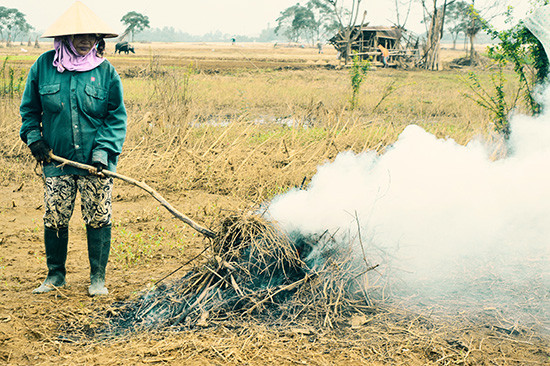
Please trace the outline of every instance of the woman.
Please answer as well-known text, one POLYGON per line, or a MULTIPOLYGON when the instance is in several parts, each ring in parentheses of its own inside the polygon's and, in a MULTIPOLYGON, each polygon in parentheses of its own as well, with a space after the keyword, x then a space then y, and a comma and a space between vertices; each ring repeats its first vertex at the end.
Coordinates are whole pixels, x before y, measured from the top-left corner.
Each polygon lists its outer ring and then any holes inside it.
POLYGON ((38 162, 42 163, 45 186, 44 240, 48 275, 42 284, 32 293, 44 293, 65 284, 66 263, 68 240, 68 226, 73 211, 77 190, 81 195, 81 210, 86 226, 91 282, 88 293, 92 296, 108 294, 105 284, 105 269, 109 256, 111 237, 111 200, 113 181, 101 174, 102 169, 115 171, 126 133, 126 110, 124 105, 121 81, 113 66, 102 56, 105 46, 104 38, 118 36, 81 2, 75 2, 50 28, 42 37, 54 38, 54 49, 41 55, 30 69, 20 108, 22 123, 20 135, 38 162), (53 154, 75 161, 95 166, 97 170, 94 174, 80 169, 58 166, 49 160, 50 150, 53 154))
POLYGON ((384 66, 384 68, 387 68, 388 66, 389 51, 384 47, 380 44, 379 43, 377 47, 380 51, 382 56, 382 62, 384 66))

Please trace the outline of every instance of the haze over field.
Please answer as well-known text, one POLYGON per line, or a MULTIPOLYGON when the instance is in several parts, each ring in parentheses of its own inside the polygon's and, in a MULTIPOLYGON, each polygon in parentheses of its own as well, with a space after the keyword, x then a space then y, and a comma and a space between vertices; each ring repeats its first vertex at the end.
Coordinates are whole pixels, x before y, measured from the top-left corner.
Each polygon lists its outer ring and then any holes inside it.
MULTIPOLYGON (((155 1, 143 0, 122 0, 118 1, 100 0, 83 0, 83 2, 118 31, 122 31, 123 27, 120 21, 123 15, 130 11, 136 11, 149 17, 152 28, 171 27, 192 34, 203 34, 219 31, 230 34, 254 36, 258 34, 269 25, 272 27, 276 26, 276 19, 283 10, 299 2, 304 4, 308 1, 290 0, 280 0, 276 1, 262 0, 237 0, 233 1, 215 0, 189 1, 159 0, 155 1)), ((26 15, 26 19, 38 31, 44 30, 73 3, 73 0, 51 0, 47 1, 27 0, 2 0, 2 6, 17 8, 26 15)), ((396 22, 394 1, 375 2, 371 0, 367 0, 362 2, 362 6, 367 12, 366 21, 373 25, 390 25, 396 22)), ((425 31, 425 26, 421 23, 422 13, 420 6, 415 2, 408 21, 405 26, 415 32, 421 33, 425 31)), ((516 18, 522 19, 530 7, 527 0, 504 0, 504 4, 516 7, 516 18)), ((488 0, 479 0, 475 3, 480 7, 488 3, 493 3, 488 0)), ((402 20, 407 9, 403 5, 400 11, 402 20)))

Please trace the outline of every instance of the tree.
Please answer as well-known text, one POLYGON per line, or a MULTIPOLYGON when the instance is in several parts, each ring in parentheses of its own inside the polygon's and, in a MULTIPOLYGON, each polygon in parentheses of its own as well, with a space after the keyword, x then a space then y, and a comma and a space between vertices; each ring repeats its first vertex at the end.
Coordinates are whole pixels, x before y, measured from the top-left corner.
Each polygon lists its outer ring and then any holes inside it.
POLYGON ((453 49, 456 49, 456 43, 458 36, 462 33, 466 36, 469 23, 469 12, 470 8, 467 2, 463 0, 449 4, 447 7, 446 19, 447 29, 451 35, 453 42, 453 49))
MULTIPOLYGON (((357 23, 358 16, 360 12, 360 7, 362 0, 353 0, 347 1, 341 0, 323 0, 332 6, 332 10, 338 21, 339 29, 346 47, 344 54, 344 61, 346 66, 351 56, 351 46, 353 42, 362 33, 357 31, 355 36, 352 36, 353 29, 357 23)), ((364 11, 360 27, 363 27, 367 12, 364 11)))
POLYGON ((276 20, 278 24, 274 32, 279 35, 281 33, 293 42, 299 42, 303 36, 310 39, 310 36, 317 24, 314 13, 308 8, 297 3, 297 4, 285 9, 276 20))
MULTIPOLYGON (((423 58, 425 68, 434 70, 439 68, 439 50, 445 22, 447 18, 448 8, 461 0, 444 0, 440 1, 436 0, 420 0, 424 11, 425 24, 429 24, 426 48, 423 58)), ((501 5, 504 0, 479 0, 477 4, 482 4, 479 9, 476 5, 476 0, 469 0, 467 5, 469 10, 461 15, 464 17, 465 24, 463 24, 465 33, 470 41, 470 48, 469 52, 470 58, 470 64, 475 64, 477 57, 475 49, 475 38, 481 29, 481 19, 492 20, 497 16, 502 15, 501 5)))
POLYGON ((470 41, 469 58, 470 56, 470 64, 477 64, 477 54, 475 50, 475 38, 476 36, 482 28, 482 23, 488 23, 497 16, 502 14, 502 0, 487 0, 480 6, 478 1, 478 5, 476 8, 476 0, 471 0, 469 15, 469 20, 466 33, 470 41))
POLYGON ((8 44, 21 34, 27 34, 33 27, 26 22, 25 15, 18 10, 13 8, 7 8, 0 5, 0 37, 6 40, 7 44, 8 44))
POLYGON ((127 27, 124 34, 132 33, 132 42, 134 39, 134 34, 142 31, 147 28, 150 28, 149 23, 149 18, 142 14, 138 13, 134 11, 129 12, 121 18, 121 22, 127 27))
POLYGON ((475 0, 471 0, 472 2, 469 13, 470 17, 470 21, 468 23, 466 30, 466 34, 470 41, 470 48, 469 52, 470 58, 470 64, 476 64, 476 59, 477 55, 475 49, 475 38, 477 34, 481 29, 480 13, 475 8, 475 0))
POLYGON ((331 8, 327 2, 323 0, 309 0, 306 6, 314 13, 316 21, 315 36, 316 37, 315 41, 326 40, 328 36, 333 34, 338 31, 339 27, 338 21, 333 12, 331 8))
POLYGON ((432 0, 433 10, 426 0, 420 0, 424 11, 426 22, 429 26, 427 34, 427 38, 423 58, 425 69, 435 70, 439 70, 439 62, 440 42, 443 35, 445 16, 447 10, 447 6, 454 2, 456 0, 444 0, 442 6, 438 6, 438 0, 432 0))
POLYGON ((396 23, 398 27, 406 28, 405 27, 406 23, 410 14, 411 8, 413 1, 414 0, 395 0, 395 5, 396 23), (401 11, 400 13, 401 6, 406 6, 407 8, 405 16, 402 22, 401 21, 401 11))
POLYGON ((290 41, 297 42, 301 39, 305 39, 311 43, 314 43, 326 38, 328 34, 334 32, 338 27, 336 20, 331 9, 324 0, 309 0, 304 7, 298 3, 284 10, 277 20, 277 26, 274 33, 285 35, 290 41))
POLYGON ((271 28, 270 24, 268 22, 267 28, 263 29, 260 33, 257 39, 260 42, 268 42, 272 41, 276 39, 276 34, 275 36, 274 28, 271 28))

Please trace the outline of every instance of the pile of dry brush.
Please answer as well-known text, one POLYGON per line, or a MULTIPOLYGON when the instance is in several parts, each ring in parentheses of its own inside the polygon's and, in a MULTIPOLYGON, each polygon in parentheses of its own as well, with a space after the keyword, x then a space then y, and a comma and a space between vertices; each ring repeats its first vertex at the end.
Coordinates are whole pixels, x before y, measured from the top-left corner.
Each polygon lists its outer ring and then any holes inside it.
POLYGON ((308 237, 298 234, 291 237, 281 233, 273 224, 255 215, 227 217, 222 223, 216 238, 205 251, 207 259, 187 272, 180 279, 144 293, 138 300, 116 304, 109 325, 109 333, 127 330, 173 327, 191 328, 229 320, 256 320, 272 325, 311 324, 331 327, 348 318, 353 312, 372 313, 373 308, 366 289, 367 272, 377 266, 368 267, 367 262, 358 263, 350 260, 350 249, 337 244, 328 233, 308 237))

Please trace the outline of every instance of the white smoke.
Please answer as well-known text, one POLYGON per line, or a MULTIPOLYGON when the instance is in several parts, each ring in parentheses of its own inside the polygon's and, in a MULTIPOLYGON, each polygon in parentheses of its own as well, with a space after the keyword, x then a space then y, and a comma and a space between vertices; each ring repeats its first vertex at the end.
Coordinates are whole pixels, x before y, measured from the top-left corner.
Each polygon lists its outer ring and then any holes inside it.
MULTIPOLYGON (((550 112, 536 117, 517 115, 511 118, 512 133, 509 143, 510 155, 494 162, 490 156, 492 148, 479 141, 473 141, 464 147, 451 139, 439 139, 417 126, 408 126, 393 145, 382 156, 372 152, 358 154, 342 152, 334 161, 320 166, 306 190, 295 189, 274 198, 268 208, 268 215, 289 233, 320 234, 326 231, 348 238, 356 235, 359 225, 366 255, 371 263, 380 263, 381 275, 392 276, 391 282, 399 281, 404 289, 416 289, 418 284, 430 284, 432 291, 470 289, 475 285, 470 281, 489 278, 504 285, 499 289, 526 288, 535 281, 542 285, 543 295, 547 300, 550 240, 550 112), (391 275, 384 270, 391 267, 391 275)), ((364 253, 356 239, 352 244, 359 260, 364 253)), ((546 93, 546 105, 550 105, 550 93, 546 93)), ((492 289, 488 286, 481 293, 492 289)))

